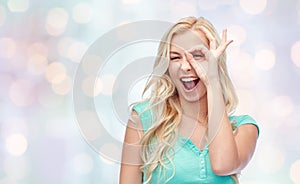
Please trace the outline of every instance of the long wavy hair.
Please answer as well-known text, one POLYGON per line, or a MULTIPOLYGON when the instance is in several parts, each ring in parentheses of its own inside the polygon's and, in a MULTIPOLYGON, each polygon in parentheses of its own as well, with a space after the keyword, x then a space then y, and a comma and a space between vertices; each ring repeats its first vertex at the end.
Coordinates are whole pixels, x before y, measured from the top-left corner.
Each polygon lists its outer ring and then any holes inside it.
MULTIPOLYGON (((166 163, 170 163, 173 167, 173 172, 171 177, 166 182, 170 180, 175 175, 175 170, 172 158, 173 154, 175 153, 173 148, 177 140, 178 132, 177 128, 180 123, 182 115, 182 111, 178 97, 177 91, 168 74, 167 70, 162 76, 152 76, 144 89, 144 93, 149 90, 151 90, 150 98, 146 99, 149 104, 147 110, 151 110, 151 113, 154 114, 151 127, 144 134, 140 142, 142 146, 141 151, 141 155, 143 162, 141 169, 147 179, 143 182, 148 183, 152 180, 152 174, 155 169, 167 169, 166 163)), ((162 62, 166 62, 165 57, 169 62, 170 43, 174 35, 182 33, 188 30, 196 30, 200 31, 199 27, 203 26, 210 31, 212 35, 216 38, 217 46, 219 46, 221 40, 217 32, 211 23, 202 17, 198 18, 192 17, 188 17, 180 20, 169 29, 162 38, 158 50, 157 58, 154 64, 154 68, 161 66, 162 62)), ((238 100, 234 87, 229 77, 226 65, 226 54, 224 53, 219 57, 218 68, 223 96, 228 114, 232 114, 237 106, 238 100)), ((236 177, 234 174, 233 179, 238 182, 236 177)))

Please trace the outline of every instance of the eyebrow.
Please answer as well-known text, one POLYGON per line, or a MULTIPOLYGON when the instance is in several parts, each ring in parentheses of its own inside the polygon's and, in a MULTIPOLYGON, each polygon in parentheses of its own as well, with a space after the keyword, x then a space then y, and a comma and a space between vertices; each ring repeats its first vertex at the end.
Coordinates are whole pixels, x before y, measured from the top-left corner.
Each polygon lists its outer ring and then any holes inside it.
POLYGON ((171 51, 170 54, 175 54, 180 55, 180 53, 173 51, 171 51))
POLYGON ((188 53, 195 53, 199 52, 204 53, 200 50, 193 50, 188 53))

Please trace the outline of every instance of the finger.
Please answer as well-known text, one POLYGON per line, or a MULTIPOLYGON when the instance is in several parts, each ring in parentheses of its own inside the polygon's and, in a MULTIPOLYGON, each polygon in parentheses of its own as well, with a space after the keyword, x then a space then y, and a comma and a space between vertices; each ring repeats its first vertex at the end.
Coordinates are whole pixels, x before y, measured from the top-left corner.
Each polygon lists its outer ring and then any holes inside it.
POLYGON ((227 29, 224 29, 222 32, 222 38, 221 43, 226 43, 227 39, 227 29))
POLYGON ((193 58, 192 54, 191 54, 187 52, 185 52, 186 56, 186 57, 188 61, 194 69, 196 73, 201 80, 205 80, 206 79, 205 75, 206 77, 206 71, 202 65, 193 58))
POLYGON ((233 40, 227 40, 227 29, 224 29, 222 33, 222 38, 221 45, 225 45, 225 49, 231 42, 232 44, 233 40))
POLYGON ((219 46, 217 50, 218 52, 219 50, 222 54, 224 51, 224 49, 225 51, 229 44, 230 44, 234 41, 232 40, 228 40, 230 41, 227 41, 219 46))
POLYGON ((228 46, 229 45, 233 42, 233 41, 234 40, 230 40, 226 42, 225 45, 225 50, 228 46))
POLYGON ((222 44, 217 48, 215 54, 216 52, 216 56, 215 57, 217 58, 222 54, 224 53, 228 46, 230 44, 234 41, 232 40, 228 40, 230 41, 226 41, 226 42, 222 44))
MULTIPOLYGON (((197 45, 193 47, 187 51, 186 51, 189 55, 187 56, 191 55, 190 57, 194 59, 192 54, 190 53, 196 51, 200 51, 204 56, 204 61, 210 62, 211 61, 214 59, 215 59, 215 57, 209 49, 208 51, 208 48, 203 45, 197 45)), ((189 62, 189 59, 188 60, 189 62)))
POLYGON ((204 71, 200 64, 199 65, 199 61, 198 63, 193 57, 192 54, 191 54, 187 52, 185 53, 186 55, 186 57, 189 63, 190 63, 197 73, 200 72, 200 73, 204 72, 204 71))
POLYGON ((216 57, 219 57, 223 52, 224 54, 224 52, 228 46, 230 44, 234 41, 232 40, 228 40, 227 42, 227 29, 224 29, 222 33, 222 38, 221 43, 217 49, 216 50, 216 57))
POLYGON ((208 29, 203 26, 200 27, 201 31, 203 31, 206 36, 207 37, 209 41, 209 45, 210 49, 216 50, 214 49, 216 49, 216 45, 217 45, 215 37, 214 37, 208 29))
POLYGON ((187 51, 191 56, 194 60, 192 53, 191 55, 191 53, 195 51, 200 51, 204 56, 204 61, 208 61, 212 60, 212 54, 208 49, 206 46, 202 45, 197 45, 193 47, 187 51))
POLYGON ((186 51, 190 53, 191 53, 191 52, 199 50, 200 51, 204 54, 208 51, 208 48, 206 46, 202 45, 197 45, 193 47, 186 51))

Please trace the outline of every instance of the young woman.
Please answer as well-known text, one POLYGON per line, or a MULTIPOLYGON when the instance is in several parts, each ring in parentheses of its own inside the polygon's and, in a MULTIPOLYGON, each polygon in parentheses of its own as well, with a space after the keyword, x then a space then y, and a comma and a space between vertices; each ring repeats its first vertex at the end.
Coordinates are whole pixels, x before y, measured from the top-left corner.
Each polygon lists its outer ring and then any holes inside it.
POLYGON ((238 100, 233 86, 227 71, 225 50, 232 40, 228 41, 226 30, 223 31, 221 40, 210 22, 202 18, 189 17, 180 20, 168 30, 162 39, 159 48, 158 55, 154 68, 160 65, 167 58, 169 67, 162 76, 153 76, 144 90, 152 90, 149 98, 133 105, 132 115, 127 126, 124 142, 120 175, 120 184, 151 183, 213 183, 224 184, 238 183, 236 175, 248 164, 254 152, 259 131, 258 127, 254 119, 247 115, 233 116, 238 100))

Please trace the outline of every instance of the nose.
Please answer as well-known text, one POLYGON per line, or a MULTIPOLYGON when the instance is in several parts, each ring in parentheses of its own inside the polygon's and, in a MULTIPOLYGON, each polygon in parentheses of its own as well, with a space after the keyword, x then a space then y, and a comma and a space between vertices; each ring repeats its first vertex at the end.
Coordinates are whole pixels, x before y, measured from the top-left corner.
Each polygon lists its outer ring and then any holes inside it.
POLYGON ((186 71, 190 71, 192 68, 192 67, 189 61, 188 60, 188 59, 185 55, 182 60, 181 66, 182 70, 186 71))

